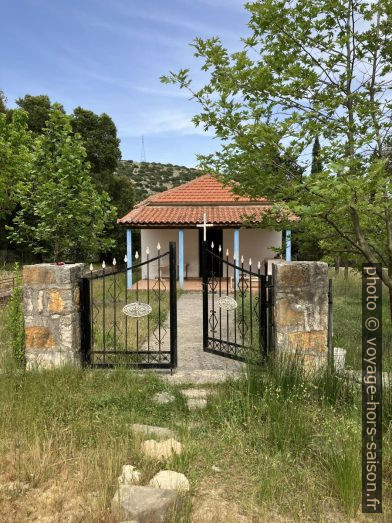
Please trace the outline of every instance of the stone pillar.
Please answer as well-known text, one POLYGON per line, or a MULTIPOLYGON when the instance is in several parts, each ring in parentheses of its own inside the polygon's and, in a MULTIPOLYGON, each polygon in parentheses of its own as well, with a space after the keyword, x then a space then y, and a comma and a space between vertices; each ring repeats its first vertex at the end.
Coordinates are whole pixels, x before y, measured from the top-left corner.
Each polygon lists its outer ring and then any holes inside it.
POLYGON ((80 291, 79 282, 84 270, 84 263, 63 265, 47 264, 27 265, 23 267, 24 303, 26 341, 26 360, 28 369, 39 367, 40 368, 56 367, 65 364, 81 365, 80 291))
POLYGON ((296 355, 304 362, 307 367, 317 368, 327 362, 328 318, 328 264, 320 262, 281 262, 273 265, 274 323, 274 336, 275 350, 277 354, 283 354, 296 355))

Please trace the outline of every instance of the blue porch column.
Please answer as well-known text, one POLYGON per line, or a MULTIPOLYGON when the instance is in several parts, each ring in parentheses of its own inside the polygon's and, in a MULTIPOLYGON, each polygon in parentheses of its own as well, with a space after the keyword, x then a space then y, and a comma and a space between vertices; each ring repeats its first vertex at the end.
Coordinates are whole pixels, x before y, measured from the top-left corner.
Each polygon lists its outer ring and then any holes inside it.
MULTIPOLYGON (((234 233, 234 249, 235 261, 235 265, 239 265, 239 264, 240 252, 239 254, 240 245, 239 243, 240 239, 239 234, 240 236, 240 230, 235 228, 234 233)), ((235 268, 235 285, 237 286, 239 279, 239 270, 235 268)))
POLYGON ((179 278, 180 288, 183 289, 184 287, 184 233, 183 229, 179 229, 178 233, 179 253, 179 278))
POLYGON ((291 230, 286 230, 286 253, 285 257, 286 261, 291 261, 291 230))
POLYGON ((127 228, 126 232, 127 254, 127 269, 128 267, 127 276, 127 286, 129 289, 132 288, 132 230, 127 228))

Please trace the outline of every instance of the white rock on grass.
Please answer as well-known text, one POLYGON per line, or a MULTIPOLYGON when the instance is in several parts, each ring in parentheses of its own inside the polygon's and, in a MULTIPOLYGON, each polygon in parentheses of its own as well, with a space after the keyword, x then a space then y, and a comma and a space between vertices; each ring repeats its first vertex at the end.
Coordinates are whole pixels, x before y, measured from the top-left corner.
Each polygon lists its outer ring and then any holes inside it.
POLYGON ((177 490, 183 492, 189 491, 190 488, 188 480, 184 474, 169 470, 164 470, 159 472, 153 477, 149 483, 149 486, 156 488, 163 489, 172 489, 177 490))
POLYGON ((118 481, 119 485, 123 484, 124 485, 135 485, 140 483, 141 478, 141 474, 134 466, 130 465, 124 465, 122 468, 122 474, 118 477, 118 481))
POLYGON ((189 410, 193 410, 202 409, 206 407, 207 405, 207 400, 202 398, 192 398, 187 400, 187 405, 189 410))
POLYGON ((177 510, 181 508, 182 501, 180 493, 175 490, 167 490, 148 487, 138 486, 120 485, 113 498, 111 506, 113 512, 118 520, 133 521, 141 523, 163 523, 177 510))
POLYGON ((156 426, 147 425, 141 424, 130 424, 131 431, 135 434, 139 434, 143 436, 150 437, 165 438, 169 438, 174 436, 174 432, 167 428, 156 426))
POLYGON ((180 454, 182 451, 182 447, 181 443, 172 438, 163 441, 147 440, 142 442, 141 449, 144 455, 150 458, 159 460, 164 459, 169 459, 175 454, 180 454))
POLYGON ((152 398, 152 399, 155 403, 162 404, 167 404, 171 403, 175 401, 175 396, 167 392, 163 391, 163 392, 156 393, 152 398))
POLYGON ((202 399, 200 398, 206 399, 211 393, 211 391, 206 389, 198 388, 188 388, 190 389, 185 389, 181 390, 181 392, 186 398, 191 399, 202 399))

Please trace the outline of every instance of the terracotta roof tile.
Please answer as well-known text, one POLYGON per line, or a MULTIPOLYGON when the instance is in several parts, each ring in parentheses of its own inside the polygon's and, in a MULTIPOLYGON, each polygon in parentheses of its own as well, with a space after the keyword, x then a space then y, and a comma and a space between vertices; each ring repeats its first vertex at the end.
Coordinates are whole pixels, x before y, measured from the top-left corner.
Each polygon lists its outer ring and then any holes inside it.
POLYGON ((239 226, 248 218, 254 223, 260 222, 264 213, 270 208, 266 199, 253 200, 235 195, 229 187, 225 186, 211 175, 206 174, 189 182, 172 189, 151 196, 137 205, 126 215, 116 222, 129 227, 184 225, 193 226, 202 223, 205 212, 209 222, 218 225, 239 226))
POLYGON ((250 206, 239 205, 235 206, 193 206, 189 207, 181 206, 160 206, 146 205, 134 209, 117 222, 121 224, 130 226, 153 225, 193 225, 202 223, 204 214, 207 213, 208 221, 218 225, 238 225, 244 222, 247 216, 251 217, 255 216, 254 222, 260 221, 262 215, 269 207, 268 205, 250 206))
MULTIPOLYGON (((174 188, 168 190, 151 196, 139 204, 138 206, 144 205, 148 202, 152 204, 165 204, 169 203, 174 204, 183 203, 187 204, 192 203, 225 203, 248 202, 252 201, 250 198, 239 196, 233 193, 231 188, 225 185, 210 174, 205 174, 191 181, 174 188)), ((266 199, 262 198, 258 202, 266 202, 266 199)))

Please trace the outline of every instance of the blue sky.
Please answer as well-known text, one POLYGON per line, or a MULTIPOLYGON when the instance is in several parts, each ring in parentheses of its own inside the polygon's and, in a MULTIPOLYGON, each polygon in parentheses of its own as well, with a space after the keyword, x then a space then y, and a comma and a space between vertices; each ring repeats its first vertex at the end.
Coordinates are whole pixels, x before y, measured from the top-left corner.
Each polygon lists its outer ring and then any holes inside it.
POLYGON ((48 94, 52 101, 61 102, 69 113, 78 105, 99 113, 106 112, 113 118, 119 133, 123 158, 139 161, 141 156, 141 136, 144 135, 147 161, 167 162, 190 166, 196 165, 195 154, 212 152, 220 146, 213 137, 194 127, 190 121, 198 106, 175 86, 164 86, 158 78, 169 71, 190 66, 194 72, 193 77, 199 82, 203 79, 189 44, 195 36, 207 37, 219 34, 226 47, 235 51, 240 45, 240 37, 246 33, 247 14, 240 0, 2 0, 1 5, 2 21, 0 35, 0 87, 6 94, 9 106, 13 106, 15 98, 29 94, 48 94))

